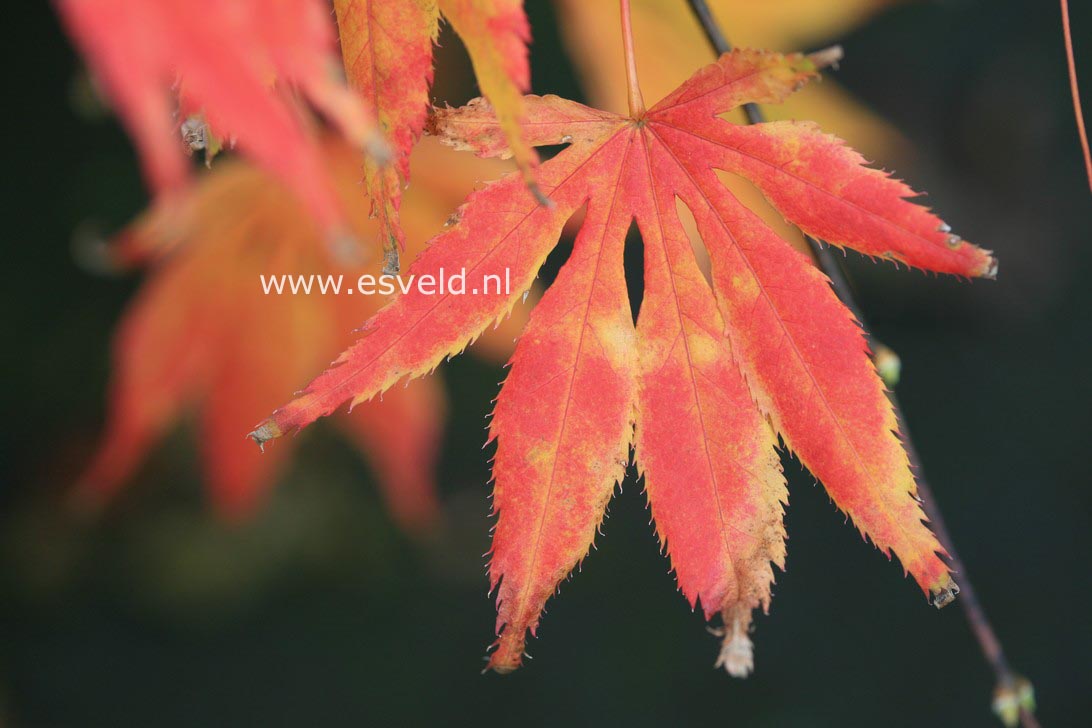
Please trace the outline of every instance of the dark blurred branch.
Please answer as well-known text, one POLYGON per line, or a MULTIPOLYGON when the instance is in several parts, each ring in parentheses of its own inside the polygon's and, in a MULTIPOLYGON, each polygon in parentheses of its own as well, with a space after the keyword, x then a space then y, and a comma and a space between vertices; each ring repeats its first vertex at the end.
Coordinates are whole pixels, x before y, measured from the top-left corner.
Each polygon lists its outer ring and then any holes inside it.
MULTIPOLYGON (((917 478, 918 491, 922 506, 939 541, 948 553, 951 569, 959 576, 961 605, 986 660, 994 672, 997 682, 993 704, 994 710, 1007 725, 1016 725, 1017 720, 1026 728, 1037 728, 1038 724, 1033 714, 1032 687, 1026 679, 1012 671, 1004 654, 1002 646, 983 608, 963 563, 955 548, 938 505, 924 474, 924 470, 896 394, 890 386, 889 397, 900 426, 903 442, 911 467, 917 478)), ((830 246, 805 235, 820 268, 829 279, 837 296, 850 310, 862 327, 873 352, 886 348, 872 337, 844 269, 830 246)), ((710 43, 719 55, 728 52, 732 47, 721 30, 705 0, 687 0, 710 43)), ((755 124, 764 122, 764 116, 757 104, 749 103, 743 107, 749 123, 755 124)), ((938 601, 938 608, 947 603, 938 601)))

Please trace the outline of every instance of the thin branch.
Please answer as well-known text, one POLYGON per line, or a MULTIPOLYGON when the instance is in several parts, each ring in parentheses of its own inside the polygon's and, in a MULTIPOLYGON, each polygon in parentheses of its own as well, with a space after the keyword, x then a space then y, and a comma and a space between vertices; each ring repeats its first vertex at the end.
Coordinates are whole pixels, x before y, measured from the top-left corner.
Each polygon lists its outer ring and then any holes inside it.
POLYGON ((1092 190, 1092 152, 1090 152, 1089 142, 1085 126, 1079 90, 1069 15, 1068 0, 1061 0, 1061 10, 1066 54, 1070 86, 1079 137, 1083 153, 1087 176, 1092 190))
MULTIPOLYGON (((982 606, 964 565, 955 548, 938 505, 924 474, 924 470, 897 397, 892 388, 889 396, 902 433, 903 443, 916 478, 923 509, 937 538, 947 551, 952 570, 958 574, 961 587, 959 601, 986 660, 994 672, 997 682, 994 699, 994 709, 1006 724, 1015 725, 1017 719, 1026 728, 1037 728, 1038 724, 1032 712, 1031 686, 1026 679, 1011 670, 999 640, 982 606)), ((805 236, 821 269, 828 278, 839 299, 847 306, 861 325, 873 351, 879 351, 880 345, 873 339, 844 269, 830 247, 809 236, 805 236)), ((704 0, 687 0, 710 43, 719 55, 732 49, 704 0)), ((755 124, 764 122, 764 116, 757 104, 750 103, 743 105, 749 123, 755 124)), ((1063 9, 1067 0, 1062 0, 1063 9)))

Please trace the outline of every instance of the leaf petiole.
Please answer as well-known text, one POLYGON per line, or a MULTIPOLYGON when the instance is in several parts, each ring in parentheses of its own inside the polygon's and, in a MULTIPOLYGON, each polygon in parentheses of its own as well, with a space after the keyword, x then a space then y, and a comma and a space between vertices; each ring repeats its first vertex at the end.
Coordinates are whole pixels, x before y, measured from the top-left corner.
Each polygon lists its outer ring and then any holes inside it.
POLYGON ((623 46, 625 56, 629 112, 632 119, 639 120, 644 116, 646 110, 638 79, 634 47, 629 0, 620 0, 620 10, 622 29, 623 46))

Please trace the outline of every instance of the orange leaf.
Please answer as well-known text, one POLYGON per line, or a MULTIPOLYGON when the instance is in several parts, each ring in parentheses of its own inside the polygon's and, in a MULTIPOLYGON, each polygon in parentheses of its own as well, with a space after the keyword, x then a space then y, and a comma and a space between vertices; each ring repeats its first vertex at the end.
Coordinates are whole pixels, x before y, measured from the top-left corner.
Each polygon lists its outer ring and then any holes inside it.
MULTIPOLYGON (((358 274, 374 269, 343 265, 292 193, 249 164, 230 159, 211 172, 176 206, 154 209, 119 236, 114 251, 122 262, 131 263, 160 258, 118 328, 106 437, 82 481, 80 496, 101 501, 122 486, 149 449, 191 408, 198 410, 199 441, 206 480, 217 509, 233 519, 251 511, 290 452, 284 447, 264 458, 239 434, 278 402, 285 391, 348 343, 352 327, 379 309, 384 300, 370 295, 265 295, 259 276, 287 274, 343 276, 344 288, 355 286, 358 274)), ((429 380, 390 392, 375 408, 336 420, 340 429, 369 458, 395 518, 406 527, 421 527, 437 514, 432 469, 439 438, 445 400, 439 381, 429 380)), ((496 174, 503 165, 484 162, 454 170, 445 163, 452 155, 434 142, 417 147, 418 183, 406 198, 415 240, 422 241, 442 225, 448 210, 479 176, 496 174)), ((360 239, 376 234, 376 225, 359 206, 348 205, 359 194, 356 152, 346 144, 329 142, 322 153, 327 170, 347 208, 355 211, 351 230, 360 239)), ((510 328, 493 335, 486 355, 501 361, 511 352, 513 333, 510 328)))
MULTIPOLYGON (((487 274, 511 281, 510 291, 430 295, 412 288, 367 322, 364 335, 298 396, 251 433, 259 443, 308 424, 344 403, 365 401, 402 379, 428 372, 507 312, 533 280, 567 220, 585 210, 584 222, 571 258, 534 312, 512 360, 489 437, 498 441, 495 466, 497 526, 490 572, 498 597, 498 645, 489 666, 504 672, 520 666, 527 630, 535 631, 545 601, 587 552, 615 481, 622 477, 629 443, 645 476, 652 510, 684 594, 707 614, 725 619, 725 642, 719 663, 736 675, 750 671, 749 624, 753 608, 769 604, 773 563, 782 563, 784 485, 775 451, 775 432, 825 486, 835 502, 884 553, 896 555, 925 592, 943 605, 955 588, 938 543, 925 524, 894 415, 857 324, 818 270, 725 188, 715 171, 744 176, 791 222, 833 244, 926 269, 966 276, 993 276, 997 265, 989 253, 957 238, 933 213, 907 200, 915 193, 809 123, 773 122, 744 128, 720 117, 745 102, 778 103, 809 79, 833 53, 807 57, 741 49, 703 68, 646 113, 631 76, 631 118, 553 97, 526 97, 525 139, 532 145, 569 144, 539 169, 539 180, 555 205, 541 208, 525 197, 514 174, 470 196, 453 228, 436 238, 409 271, 413 276, 463 269, 478 282, 487 274), (634 220, 644 241, 646 291, 636 328, 630 319, 622 272, 622 241, 634 220), (700 273, 679 217, 679 204, 690 210, 712 262, 712 286, 700 273)), ((487 104, 437 111, 431 128, 447 143, 491 157, 505 154, 504 135, 487 104)))

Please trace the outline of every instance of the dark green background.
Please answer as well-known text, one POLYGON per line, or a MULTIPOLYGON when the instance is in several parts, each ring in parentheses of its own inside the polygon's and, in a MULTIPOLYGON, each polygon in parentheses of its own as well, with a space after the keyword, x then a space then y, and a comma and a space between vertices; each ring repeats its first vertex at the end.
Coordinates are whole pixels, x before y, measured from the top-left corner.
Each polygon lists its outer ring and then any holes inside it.
MULTIPOLYGON (((820 488, 790 460, 789 571, 779 577, 772 613, 758 620, 756 675, 737 682, 711 669, 717 646, 679 594, 658 551, 639 486, 630 480, 614 503, 598 549, 551 603, 526 669, 506 678, 478 675, 494 621, 481 554, 488 549, 487 474, 480 427, 502 372, 465 357, 445 367, 453 406, 442 466, 447 527, 426 545, 406 540, 384 516, 370 476, 356 455, 317 428, 269 505, 253 523, 236 530, 210 521, 204 510, 191 439, 184 429, 157 451, 123 498, 97 523, 79 523, 61 513, 58 498, 91 451, 102 416, 110 330, 138 281, 91 277, 74 265, 68 241, 88 220, 112 231, 146 202, 130 146, 114 122, 78 114, 72 100, 79 66, 45 3, 22 3, 8 16, 7 113, 18 127, 6 135, 3 400, 0 546, 0 724, 21 726, 459 723, 487 724, 725 724, 755 726, 989 726, 992 680, 956 606, 939 613, 838 515, 820 488)), ((901 398, 950 528, 1016 667, 1036 682, 1044 726, 1087 725, 1092 708, 1089 566, 1090 244, 1092 202, 1083 176, 1068 94, 1056 2, 969 0, 898 8, 839 41, 848 53, 837 78, 902 129, 914 146, 898 167, 965 236, 998 252, 1000 280, 969 285, 849 260, 862 302, 879 336, 903 356, 901 398)), ((535 90, 579 97, 549 6, 532 1, 535 90)), ((1076 1, 1072 18, 1088 97, 1092 95, 1092 6, 1076 1)))

